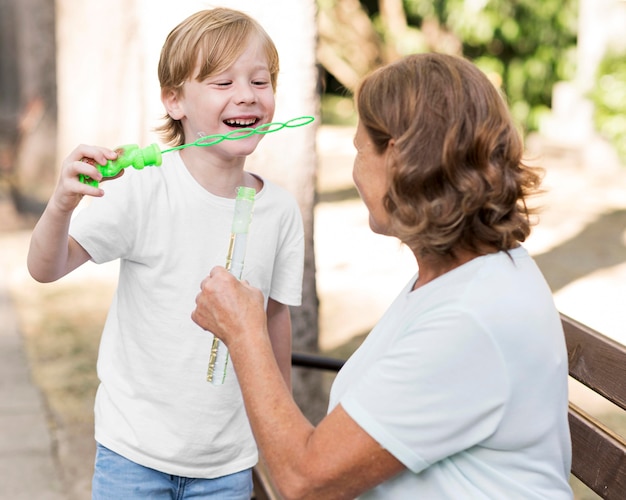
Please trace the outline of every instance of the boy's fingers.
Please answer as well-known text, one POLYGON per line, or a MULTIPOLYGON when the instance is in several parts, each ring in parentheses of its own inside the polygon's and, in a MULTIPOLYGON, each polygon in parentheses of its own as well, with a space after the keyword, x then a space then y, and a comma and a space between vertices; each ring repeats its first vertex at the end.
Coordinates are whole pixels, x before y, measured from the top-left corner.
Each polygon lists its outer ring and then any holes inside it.
POLYGON ((118 152, 107 148, 96 146, 81 144, 70 154, 69 159, 76 161, 90 162, 91 161, 101 165, 106 165, 107 161, 116 159, 118 156, 118 152))

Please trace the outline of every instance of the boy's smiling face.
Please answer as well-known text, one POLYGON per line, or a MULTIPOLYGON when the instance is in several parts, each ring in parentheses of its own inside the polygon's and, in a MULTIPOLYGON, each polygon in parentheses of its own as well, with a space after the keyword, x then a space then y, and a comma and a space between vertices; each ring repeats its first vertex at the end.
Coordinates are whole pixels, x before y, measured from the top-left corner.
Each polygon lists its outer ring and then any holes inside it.
MULTIPOLYGON (((192 142, 205 135, 224 134, 246 127, 256 127, 272 121, 275 108, 275 99, 266 55, 261 44, 253 36, 247 43, 247 47, 231 66, 221 73, 199 81, 194 77, 186 81, 178 96, 172 91, 162 99, 171 117, 182 122, 185 132, 185 142, 192 142)), ((252 153, 263 136, 257 133, 247 138, 231 141, 226 140, 210 147, 211 153, 227 157, 246 156, 252 153)), ((199 63, 193 75, 198 75, 199 63)))

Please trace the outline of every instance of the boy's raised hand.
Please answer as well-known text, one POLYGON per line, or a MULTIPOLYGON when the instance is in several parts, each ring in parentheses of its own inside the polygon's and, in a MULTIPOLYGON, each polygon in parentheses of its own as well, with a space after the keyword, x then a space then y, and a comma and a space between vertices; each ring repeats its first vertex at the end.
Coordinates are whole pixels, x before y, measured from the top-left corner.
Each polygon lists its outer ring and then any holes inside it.
POLYGON ((39 282, 52 282, 67 274, 81 265, 90 258, 89 254, 69 236, 69 226, 72 213, 84 195, 100 197, 105 193, 101 189, 82 183, 79 178, 80 173, 100 180, 102 176, 94 164, 106 164, 107 161, 116 159, 118 155, 115 151, 107 148, 79 144, 63 161, 57 185, 42 215, 33 230, 27 260, 28 269, 32 277, 39 282))
POLYGON ((100 197, 105 193, 102 189, 80 182, 79 175, 83 174, 99 181, 103 178, 95 164, 104 165, 109 160, 115 160, 119 153, 107 148, 80 144, 63 160, 61 171, 55 191, 52 196, 52 201, 58 210, 65 212, 70 212, 74 210, 84 195, 100 197))

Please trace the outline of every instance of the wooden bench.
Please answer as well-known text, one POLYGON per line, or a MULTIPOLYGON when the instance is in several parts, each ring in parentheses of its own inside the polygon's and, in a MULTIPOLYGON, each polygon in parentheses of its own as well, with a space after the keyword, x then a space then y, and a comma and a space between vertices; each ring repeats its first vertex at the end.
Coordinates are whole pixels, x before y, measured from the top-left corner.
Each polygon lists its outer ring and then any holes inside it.
MULTIPOLYGON (((614 430, 574 404, 570 402, 569 419, 572 441, 572 473, 603 499, 626 499, 626 440, 614 430)), ((614 404, 620 409, 618 413, 626 419, 626 347, 590 328, 562 314, 562 321, 567 345, 570 376, 614 404)))
MULTIPOLYGON (((626 499, 626 440, 614 430, 570 401, 569 410, 569 419, 572 443, 572 474, 603 499, 626 499)), ((617 415, 626 421, 626 347, 615 341, 565 315, 561 315, 568 352, 570 376, 616 406, 617 415)), ((345 361, 311 354, 294 353, 292 357, 293 366, 338 371, 345 361)), ((257 466, 254 471, 256 500, 273 500, 278 498, 272 487, 266 471, 262 466, 257 466)))

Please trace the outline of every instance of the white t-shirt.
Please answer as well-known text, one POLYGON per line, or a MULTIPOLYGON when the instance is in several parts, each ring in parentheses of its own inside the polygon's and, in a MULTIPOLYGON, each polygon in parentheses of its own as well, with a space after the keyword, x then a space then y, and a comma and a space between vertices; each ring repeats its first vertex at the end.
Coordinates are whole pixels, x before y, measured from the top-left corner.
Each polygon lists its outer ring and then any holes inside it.
MULTIPOLYGON (((129 167, 122 178, 102 184, 106 194, 76 215, 70 227, 70 235, 82 245, 96 264, 120 258, 119 283, 103 330, 97 367, 100 380, 95 406, 95 437, 100 444, 137 463, 170 474, 188 477, 218 477, 251 467, 258 461, 257 450, 247 419, 239 387, 230 362, 225 385, 217 386, 205 381, 213 335, 204 331, 190 319, 201 282, 214 265, 225 265, 232 225, 235 200, 214 196, 201 187, 186 169, 178 152, 164 155, 162 167, 147 167, 140 172, 129 167)), ((284 304, 295 306, 301 303, 304 245, 302 219, 296 200, 285 190, 264 179, 264 187, 256 196, 247 242, 243 279, 262 290, 267 304, 268 296, 284 304)))
POLYGON ((407 467, 405 471, 361 497, 369 499, 496 499, 545 500, 572 499, 572 493, 568 483, 571 461, 571 449, 568 419, 568 361, 561 323, 549 289, 537 266, 522 246, 507 253, 502 252, 477 258, 412 292, 413 278, 337 376, 331 392, 330 410, 339 403, 363 429, 407 467))

